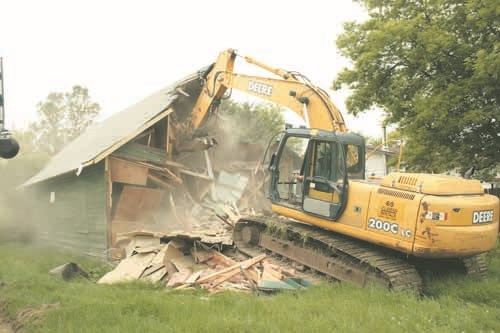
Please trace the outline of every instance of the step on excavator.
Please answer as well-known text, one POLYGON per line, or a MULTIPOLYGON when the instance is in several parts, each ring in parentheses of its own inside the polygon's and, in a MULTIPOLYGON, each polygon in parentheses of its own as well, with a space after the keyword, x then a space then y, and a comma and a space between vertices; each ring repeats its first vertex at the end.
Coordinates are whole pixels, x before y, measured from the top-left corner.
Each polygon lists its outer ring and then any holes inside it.
POLYGON ((229 49, 220 53, 216 61, 202 76, 203 88, 192 111, 191 124, 193 131, 201 127, 209 115, 216 111, 221 101, 233 89, 285 107, 299 115, 309 128, 292 128, 282 132, 277 150, 271 156, 268 170, 270 174, 269 196, 274 215, 242 218, 234 226, 234 242, 240 250, 249 254, 257 248, 266 250, 339 280, 351 282, 362 286, 373 283, 381 284, 393 290, 422 290, 422 281, 413 259, 434 261, 446 258, 457 259, 466 273, 483 276, 487 273, 487 266, 482 255, 494 247, 497 239, 499 222, 499 199, 485 193, 479 181, 435 174, 407 173, 392 173, 377 181, 365 179, 365 143, 363 137, 348 132, 342 115, 332 102, 326 92, 313 84, 303 74, 271 67, 252 58, 238 55, 235 50, 229 49), (276 78, 247 75, 234 72, 235 59, 242 57, 245 61, 273 74, 276 78))

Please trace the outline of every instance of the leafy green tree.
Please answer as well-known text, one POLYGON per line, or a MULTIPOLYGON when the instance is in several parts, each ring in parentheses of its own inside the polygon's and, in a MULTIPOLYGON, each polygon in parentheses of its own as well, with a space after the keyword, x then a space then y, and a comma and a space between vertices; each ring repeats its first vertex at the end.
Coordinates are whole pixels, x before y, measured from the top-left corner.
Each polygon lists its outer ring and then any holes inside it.
POLYGON ((60 151, 62 147, 81 134, 93 121, 100 111, 100 107, 98 103, 92 101, 86 88, 77 85, 72 87, 71 91, 62 93, 58 92, 50 93, 46 100, 37 104, 38 120, 31 126, 32 130, 35 135, 35 141, 39 150, 47 152, 52 155, 60 151))
POLYGON ((236 135, 236 140, 242 143, 256 143, 267 144, 270 138, 275 134, 285 128, 285 124, 281 107, 270 104, 262 104, 242 103, 226 100, 221 104, 220 108, 222 117, 226 119, 229 123, 228 128, 232 135, 236 135))
POLYGON ((397 124, 401 132, 407 139, 404 158, 409 168, 416 171, 437 172, 459 167, 465 170, 474 165, 478 169, 493 169, 499 162, 500 146, 500 13, 498 0, 471 0, 467 1, 451 0, 357 0, 366 6, 370 17, 365 23, 348 22, 344 25, 345 32, 336 41, 342 54, 352 60, 353 66, 342 71, 332 86, 336 89, 346 86, 353 92, 346 102, 349 112, 357 114, 379 106, 387 112, 387 123, 397 124))

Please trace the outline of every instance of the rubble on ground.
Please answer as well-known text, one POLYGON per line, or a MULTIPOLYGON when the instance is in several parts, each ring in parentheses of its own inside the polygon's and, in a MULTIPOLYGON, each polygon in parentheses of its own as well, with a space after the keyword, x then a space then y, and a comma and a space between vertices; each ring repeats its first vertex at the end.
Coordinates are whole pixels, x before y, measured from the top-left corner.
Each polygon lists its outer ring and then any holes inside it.
POLYGON ((167 289, 184 289, 194 287, 199 287, 214 293, 222 290, 245 291, 270 291, 280 289, 297 289, 308 285, 308 282, 298 277, 294 269, 287 269, 273 263, 263 253, 253 258, 236 259, 226 255, 217 248, 220 244, 211 240, 204 242, 198 237, 193 236, 146 233, 138 233, 128 236, 127 241, 123 237, 120 244, 125 257, 116 267, 101 278, 97 283, 104 284, 110 284, 137 280, 164 284, 167 289))

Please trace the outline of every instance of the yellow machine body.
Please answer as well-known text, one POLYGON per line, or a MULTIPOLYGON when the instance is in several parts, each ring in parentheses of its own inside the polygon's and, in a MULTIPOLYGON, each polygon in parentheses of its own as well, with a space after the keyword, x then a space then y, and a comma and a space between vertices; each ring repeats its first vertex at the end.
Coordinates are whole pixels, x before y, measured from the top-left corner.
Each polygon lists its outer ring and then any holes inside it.
POLYGON ((379 183, 357 180, 350 181, 347 205, 341 217, 335 221, 312 215, 299 210, 278 204, 272 204, 273 211, 296 220, 330 230, 419 257, 431 258, 464 257, 489 251, 494 246, 498 236, 499 220, 499 201, 497 197, 484 194, 480 182, 473 180, 466 180, 456 177, 437 175, 394 173, 387 176, 379 183))

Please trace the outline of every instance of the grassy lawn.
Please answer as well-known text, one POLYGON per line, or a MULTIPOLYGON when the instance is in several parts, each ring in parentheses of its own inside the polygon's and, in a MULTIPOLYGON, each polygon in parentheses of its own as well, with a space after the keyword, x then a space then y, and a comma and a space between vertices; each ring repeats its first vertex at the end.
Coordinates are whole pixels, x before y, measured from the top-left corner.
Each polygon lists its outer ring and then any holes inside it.
POLYGON ((59 252, 36 245, 24 245, 2 241, 0 245, 0 300, 7 303, 6 310, 11 319, 27 308, 39 309, 42 304, 56 304, 42 311, 42 316, 25 315, 23 331, 32 332, 327 332, 489 332, 500 331, 500 252, 498 248, 488 256, 490 263, 490 272, 488 278, 481 281, 459 277, 437 278, 426 277, 427 290, 424 298, 412 294, 391 292, 375 287, 363 289, 346 284, 333 283, 316 286, 299 292, 284 292, 271 296, 261 296, 229 292, 211 295, 201 291, 183 291, 167 292, 162 286, 139 283, 104 286, 82 279, 65 282, 49 275, 47 270, 69 261, 75 261, 87 270, 93 271, 94 280, 108 269, 104 264, 87 258, 59 252))

